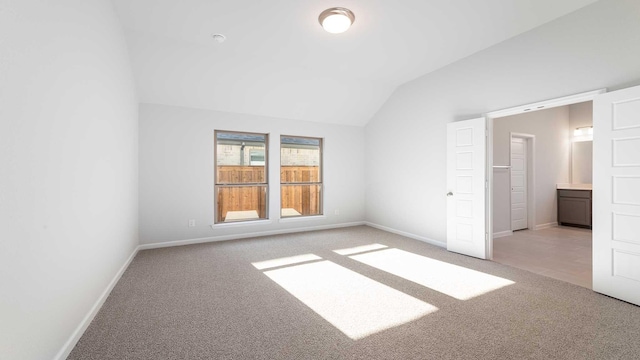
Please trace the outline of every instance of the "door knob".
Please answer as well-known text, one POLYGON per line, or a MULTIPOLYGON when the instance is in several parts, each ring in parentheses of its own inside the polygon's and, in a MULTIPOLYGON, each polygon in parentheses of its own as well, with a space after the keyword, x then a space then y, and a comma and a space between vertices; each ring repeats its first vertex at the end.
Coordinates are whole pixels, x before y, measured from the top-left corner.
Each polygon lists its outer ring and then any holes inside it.
POLYGON ((450 191, 445 195, 449 196, 453 196, 453 193, 450 191))

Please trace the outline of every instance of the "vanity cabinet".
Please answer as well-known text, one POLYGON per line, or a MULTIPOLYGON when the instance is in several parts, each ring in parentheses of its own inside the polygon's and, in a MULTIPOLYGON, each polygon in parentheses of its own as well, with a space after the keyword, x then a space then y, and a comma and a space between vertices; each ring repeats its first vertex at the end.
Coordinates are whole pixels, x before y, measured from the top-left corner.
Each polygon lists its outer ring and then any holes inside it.
POLYGON ((558 222, 560 225, 584 227, 588 228, 592 227, 592 190, 578 190, 558 189, 558 222))

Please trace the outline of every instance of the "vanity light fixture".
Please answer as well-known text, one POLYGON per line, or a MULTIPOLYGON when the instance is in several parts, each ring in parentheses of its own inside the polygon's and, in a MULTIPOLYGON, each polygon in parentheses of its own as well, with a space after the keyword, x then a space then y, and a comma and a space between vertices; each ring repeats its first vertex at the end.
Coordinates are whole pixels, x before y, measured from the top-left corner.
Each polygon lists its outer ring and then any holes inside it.
POLYGON ((340 7, 335 7, 324 10, 320 15, 318 19, 323 28, 328 32, 334 34, 345 32, 352 25, 355 20, 355 16, 352 11, 348 9, 340 7))
POLYGON ((592 141, 593 139, 593 127, 591 126, 588 126, 584 127, 579 127, 574 130, 572 142, 592 141))
POLYGON ((588 126, 586 127, 579 127, 574 130, 574 136, 580 136, 589 135, 593 135, 593 128, 592 126, 588 126))

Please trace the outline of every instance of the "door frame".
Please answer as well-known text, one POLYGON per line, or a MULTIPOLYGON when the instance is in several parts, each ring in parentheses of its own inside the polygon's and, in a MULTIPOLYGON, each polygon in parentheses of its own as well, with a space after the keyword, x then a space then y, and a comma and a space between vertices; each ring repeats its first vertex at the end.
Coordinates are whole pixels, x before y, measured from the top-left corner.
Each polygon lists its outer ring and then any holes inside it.
MULTIPOLYGON (((512 140, 515 138, 523 138, 526 145, 526 159, 527 165, 526 169, 527 175, 527 184, 526 188, 527 196, 527 229, 531 229, 536 230, 535 221, 536 198, 535 197, 535 150, 536 149, 535 142, 535 135, 523 133, 510 132, 510 160, 512 155, 512 140)), ((509 179, 511 187, 511 175, 509 179)), ((510 190, 510 202, 512 195, 510 190)), ((511 230, 513 231, 512 225, 511 230)))
MULTIPOLYGON (((534 111, 568 105, 594 100, 599 95, 607 92, 606 88, 595 90, 563 97, 551 99, 529 104, 513 107, 491 112, 485 114, 487 129, 486 156, 486 170, 487 178, 486 197, 485 226, 487 234, 486 239, 486 258, 490 260, 493 259, 493 163, 493 120, 497 118, 521 114, 534 111)), ((598 130, 594 128, 594 133, 598 130)))

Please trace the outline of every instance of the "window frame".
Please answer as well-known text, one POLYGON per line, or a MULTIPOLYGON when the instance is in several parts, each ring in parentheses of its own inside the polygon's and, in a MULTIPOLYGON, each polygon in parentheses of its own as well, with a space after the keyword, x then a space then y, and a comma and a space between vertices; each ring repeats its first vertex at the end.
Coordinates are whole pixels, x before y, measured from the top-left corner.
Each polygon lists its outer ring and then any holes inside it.
POLYGON ((319 158, 318 169, 319 167, 318 181, 314 182, 289 182, 283 183, 281 174, 280 177, 280 205, 278 211, 281 219, 296 219, 310 217, 324 216, 324 145, 325 139, 321 137, 317 137, 293 135, 288 135, 280 134, 280 156, 279 169, 281 173, 283 167, 282 160, 283 138, 293 138, 318 140, 319 144, 319 158), (282 214, 283 206, 282 192, 283 186, 295 186, 298 185, 300 186, 315 185, 319 186, 319 193, 320 191, 318 210, 318 214, 306 214, 285 216, 282 214))
POLYGON ((213 163, 214 177, 213 181, 214 197, 214 213, 213 215, 214 225, 225 225, 247 223, 258 221, 264 221, 269 219, 269 134, 252 132, 223 130, 216 129, 214 132, 213 157, 214 156, 213 163), (218 134, 220 133, 247 135, 264 136, 264 165, 260 165, 264 168, 264 182, 230 183, 218 183, 218 134), (254 219, 244 219, 235 221, 227 222, 223 220, 218 221, 218 216, 223 217, 218 212, 219 189, 222 188, 234 188, 249 187, 265 187, 265 217, 254 219))

